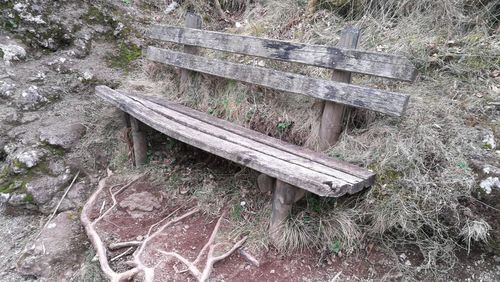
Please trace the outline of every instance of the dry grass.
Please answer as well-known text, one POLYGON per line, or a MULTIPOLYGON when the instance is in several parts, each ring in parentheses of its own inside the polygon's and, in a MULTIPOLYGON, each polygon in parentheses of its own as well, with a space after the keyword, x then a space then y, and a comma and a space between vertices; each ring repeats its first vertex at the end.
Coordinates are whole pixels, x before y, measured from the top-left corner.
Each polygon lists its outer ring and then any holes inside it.
MULTIPOLYGON (((266 37, 288 39, 303 42, 334 45, 342 28, 348 25, 358 26, 363 30, 360 49, 407 55, 417 66, 421 75, 413 85, 358 75, 353 78, 355 83, 403 92, 411 95, 410 107, 406 116, 399 119, 360 110, 352 111, 345 123, 346 129, 339 143, 328 151, 330 155, 373 170, 378 174, 376 184, 366 193, 340 199, 320 199, 310 195, 294 209, 294 215, 287 223, 287 231, 278 247, 285 252, 314 247, 331 252, 342 251, 350 252, 363 245, 366 239, 378 240, 390 247, 410 244, 418 247, 426 260, 418 269, 435 269, 453 265, 456 248, 467 248, 476 241, 486 241, 491 227, 458 199, 470 197, 476 186, 473 172, 467 164, 474 155, 488 154, 481 141, 485 128, 495 129, 492 121, 500 118, 496 109, 487 106, 488 101, 498 101, 498 94, 492 90, 500 82, 491 75, 500 63, 500 41, 498 32, 499 4, 495 1, 450 0, 440 1, 353 0, 349 1, 319 0, 314 15, 304 15, 306 1, 268 1, 247 6, 241 1, 220 1, 233 10, 244 9, 239 20, 244 26, 237 28, 220 22, 207 1, 185 0, 175 15, 161 16, 161 23, 181 25, 184 12, 191 8, 203 15, 205 28, 266 37)), ((319 106, 314 100, 206 76, 199 76, 187 95, 178 97, 178 77, 174 70, 150 63, 144 63, 143 71, 133 74, 124 88, 139 90, 145 93, 160 94, 198 109, 296 144, 315 144, 319 106)), ((206 212, 217 212, 224 207, 231 206, 235 233, 248 233, 254 246, 267 247, 267 241, 263 235, 268 222, 269 198, 255 193, 252 173, 224 174, 209 179, 207 170, 191 170, 189 178, 196 178, 191 195, 206 212)), ((326 78, 332 74, 327 70, 262 60, 266 66, 326 78)), ((253 64, 261 59, 204 51, 204 55, 253 64)), ((170 179, 170 190, 183 184, 170 179)))

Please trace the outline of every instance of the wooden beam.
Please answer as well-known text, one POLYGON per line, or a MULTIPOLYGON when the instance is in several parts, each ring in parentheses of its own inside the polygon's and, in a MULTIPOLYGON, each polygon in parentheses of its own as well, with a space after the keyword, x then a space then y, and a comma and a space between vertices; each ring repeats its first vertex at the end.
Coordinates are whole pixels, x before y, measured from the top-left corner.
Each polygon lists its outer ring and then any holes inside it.
MULTIPOLYGON (((98 86, 95 91, 99 96, 153 128, 183 142, 227 159, 265 173, 275 178, 284 180, 291 185, 297 186, 322 196, 337 197, 351 192, 355 185, 349 181, 331 176, 286 160, 286 157, 277 157, 270 153, 264 153, 259 150, 254 150, 240 144, 242 136, 233 136, 227 139, 223 136, 218 136, 195 129, 198 125, 189 126, 178 121, 194 122, 186 116, 174 111, 160 113, 157 109, 153 110, 136 99, 113 90, 104 86, 98 86)), ((212 133, 214 128, 206 129, 212 133)), ((334 171, 335 167, 330 169, 334 171)))
POLYGON ((162 25, 154 25, 149 32, 149 37, 155 39, 207 48, 235 53, 306 64, 316 66, 384 77, 406 81, 414 81, 416 74, 416 70, 412 63, 406 58, 401 56, 342 48, 318 45, 314 45, 246 36, 210 31, 162 25))
MULTIPOLYGON (((186 93, 186 92, 190 86, 194 76, 196 73, 193 72, 186 69, 181 69, 180 78, 180 86, 179 88, 181 93, 186 93)), ((200 29, 202 26, 202 20, 200 16, 189 11, 186 15, 185 24, 186 27, 200 29)), ((197 55, 199 52, 199 48, 188 45, 184 45, 183 51, 190 54, 197 55)))
POLYGON ((308 77, 307 76, 284 72, 255 66, 238 64, 225 61, 211 59, 149 46, 147 54, 148 59, 158 62, 222 77, 259 85, 284 91, 310 96, 328 101, 332 101, 356 107, 364 108, 395 116, 401 116, 406 109, 409 97, 408 95, 366 87, 359 86, 308 77))
POLYGON ((147 142, 143 131, 143 127, 142 123, 135 118, 130 116, 131 129, 132 135, 133 149, 135 166, 137 167, 141 166, 145 164, 147 159, 147 142))
MULTIPOLYGON (((338 140, 342 131, 343 119, 343 115, 346 107, 342 104, 333 102, 324 102, 319 132, 319 136, 320 140, 319 144, 319 148, 322 152, 335 144, 338 140)), ((353 28, 347 28, 342 31, 340 39, 338 43, 338 47, 353 49, 357 47, 360 34, 359 29, 353 28)), ((332 80, 349 84, 351 81, 351 74, 350 72, 335 70, 332 77, 332 80)))

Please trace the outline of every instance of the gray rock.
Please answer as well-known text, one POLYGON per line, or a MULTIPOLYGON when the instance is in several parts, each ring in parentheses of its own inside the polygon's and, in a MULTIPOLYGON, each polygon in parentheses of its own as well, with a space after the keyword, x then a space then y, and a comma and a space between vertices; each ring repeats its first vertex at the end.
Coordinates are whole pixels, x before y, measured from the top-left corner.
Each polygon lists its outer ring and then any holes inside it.
POLYGON ((24 275, 31 275, 51 281, 58 281, 67 280, 65 276, 69 273, 73 273, 79 269, 80 264, 84 258, 86 247, 82 242, 85 242, 85 237, 83 233, 78 214, 71 212, 64 212, 57 215, 42 231, 38 239, 27 245, 17 263, 17 271, 24 275))
POLYGON ((16 152, 14 156, 10 157, 12 171, 15 173, 21 173, 28 169, 32 168, 39 164, 41 160, 45 157, 45 152, 41 150, 37 149, 25 149, 18 152, 16 152))
POLYGON ((0 81, 0 98, 8 98, 12 97, 16 88, 16 85, 12 83, 8 83, 4 81, 0 81))
MULTIPOLYGON (((85 203, 90 194, 91 191, 85 182, 78 182, 73 185, 59 207, 58 211, 62 211, 73 210, 81 208, 85 203)), ((61 197, 54 197, 52 202, 52 206, 51 210, 54 210, 60 198, 61 197)))
POLYGON ((145 214, 161 207, 161 204, 159 200, 156 196, 149 192, 145 191, 146 192, 141 192, 132 194, 128 196, 119 203, 119 206, 127 210, 128 213, 134 218, 142 218, 145 214))
POLYGON ((43 207, 47 203, 60 191, 64 189, 66 184, 69 182, 69 175, 64 175, 56 177, 46 176, 42 176, 31 181, 26 184, 26 191, 32 196, 33 204, 38 206, 41 212, 46 213, 46 212, 50 213, 51 212, 50 208, 43 207))
POLYGON ((92 37, 90 33, 91 32, 83 32, 79 34, 78 33, 77 37, 74 42, 75 48, 73 51, 73 56, 79 59, 83 59, 89 55, 92 47, 92 37))
POLYGON ((51 160, 49 163, 48 167, 52 175, 60 175, 66 172, 67 168, 63 160, 57 159, 55 160, 51 160))
POLYGON ((68 59, 64 57, 61 57, 47 63, 47 66, 52 70, 58 73, 65 74, 72 72, 69 65, 70 63, 68 59))
POLYGON ((31 86, 26 90, 24 90, 21 94, 21 99, 19 102, 20 107, 25 110, 35 110, 39 108, 48 102, 49 102, 49 99, 43 95, 37 86, 31 86))
POLYGON ((9 124, 17 124, 21 122, 22 115, 23 114, 15 110, 14 108, 5 108, 4 110, 0 112, 4 117, 4 123, 9 124))
POLYGON ((67 150, 72 148, 85 133, 86 129, 82 124, 76 123, 58 123, 39 129, 40 136, 40 140, 54 146, 59 146, 67 150))
POLYGON ((18 60, 16 61, 22 60, 26 58, 26 52, 24 48, 20 46, 12 44, 7 45, 5 44, 0 44, 0 49, 2 50, 3 54, 3 60, 7 63, 5 64, 10 65, 11 61, 18 60))
POLYGON ((19 194, 11 194, 8 200, 9 205, 14 206, 18 206, 25 205, 26 203, 27 194, 23 193, 19 194))

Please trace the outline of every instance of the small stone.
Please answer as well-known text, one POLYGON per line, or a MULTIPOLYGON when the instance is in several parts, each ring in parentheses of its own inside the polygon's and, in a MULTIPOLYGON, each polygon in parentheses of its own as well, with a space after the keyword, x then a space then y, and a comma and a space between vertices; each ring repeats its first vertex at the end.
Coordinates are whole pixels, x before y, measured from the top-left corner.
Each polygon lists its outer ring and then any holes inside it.
POLYGON ((35 149, 26 149, 16 153, 11 159, 11 168, 14 173, 22 173, 27 169, 35 167, 41 160, 41 159, 45 157, 45 153, 43 151, 35 149))
POLYGON ((44 95, 42 95, 37 86, 31 86, 26 90, 24 90, 21 94, 22 99, 21 102, 21 107, 25 110, 34 110, 40 107, 49 101, 44 95))
POLYGON ((119 203, 119 207, 125 208, 130 215, 135 218, 139 218, 143 216, 145 212, 151 212, 156 209, 160 209, 161 205, 158 199, 150 192, 145 191, 143 192, 135 193, 128 196, 119 203))
POLYGON ((70 72, 69 62, 66 58, 62 57, 61 57, 47 63, 47 66, 52 70, 62 74, 65 74, 70 72))
POLYGON ((85 134, 86 128, 82 124, 76 123, 59 123, 44 127, 39 129, 40 136, 40 140, 54 146, 58 146, 63 148, 67 150, 72 148, 81 138, 85 134))
POLYGON ((72 212, 64 212, 57 215, 51 223, 51 228, 47 228, 43 229, 38 238, 24 249, 17 263, 17 271, 24 275, 32 275, 47 281, 63 281, 62 277, 58 276, 69 270, 77 271, 84 256, 86 248, 84 244, 85 238, 79 220, 74 220, 79 216, 72 212))
POLYGON ((272 274, 276 273, 275 272, 275 270, 273 269, 269 272, 272 274))
POLYGON ((15 89, 16 85, 15 84, 11 84, 4 81, 0 81, 0 98, 9 98, 13 96, 15 89))
POLYGON ((500 190, 500 179, 497 177, 491 177, 491 176, 485 179, 480 182, 480 186, 484 191, 486 194, 490 194, 491 193, 493 188, 499 188, 500 190))
POLYGON ((6 63, 7 65, 11 65, 11 61, 16 60, 18 61, 26 58, 26 52, 24 48, 20 46, 12 44, 7 45, 1 44, 0 45, 0 49, 2 50, 3 54, 3 59, 6 63))
POLYGON ((113 32, 113 35, 116 37, 118 37, 122 32, 124 28, 125 27, 123 23, 119 22, 117 25, 117 26, 113 32))
POLYGON ((24 193, 20 194, 12 194, 9 199, 8 201, 9 205, 14 206, 20 206, 26 204, 26 199, 27 195, 24 193))
POLYGON ((91 34, 89 32, 85 33, 82 33, 77 35, 77 37, 74 41, 75 48, 73 52, 74 57, 79 58, 77 59, 82 59, 88 56, 90 53, 92 46, 92 42, 91 38, 92 38, 91 34))
POLYGON ((41 82, 45 80, 46 76, 47 75, 43 72, 38 72, 35 76, 30 78, 30 81, 35 82, 41 82))
POLYGON ((40 207, 42 212, 46 212, 50 213, 50 208, 44 209, 43 205, 47 203, 53 198, 55 194, 63 189, 65 185, 69 180, 67 176, 52 177, 50 176, 42 176, 31 181, 26 184, 26 191, 31 194, 33 199, 33 203, 40 207))

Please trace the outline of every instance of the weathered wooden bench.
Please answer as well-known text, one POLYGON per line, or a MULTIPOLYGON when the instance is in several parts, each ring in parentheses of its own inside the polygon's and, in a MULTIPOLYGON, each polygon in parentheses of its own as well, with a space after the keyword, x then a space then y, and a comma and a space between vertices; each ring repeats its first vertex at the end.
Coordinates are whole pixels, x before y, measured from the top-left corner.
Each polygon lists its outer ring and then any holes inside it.
MULTIPOLYGON (((147 59, 181 68, 181 83, 188 84, 193 71, 258 85, 287 92, 307 95, 324 100, 319 136, 324 141, 321 149, 326 149, 337 141, 342 125, 342 116, 345 105, 367 109, 394 116, 404 115, 409 99, 407 95, 373 88, 351 85, 351 72, 366 74, 406 81, 413 81, 415 77, 415 68, 405 57, 355 50, 360 32, 353 28, 343 30, 338 47, 311 45, 201 30, 201 19, 193 14, 187 14, 186 27, 154 25, 148 35, 153 39, 184 44, 184 53, 150 46, 147 51, 147 59), (240 64, 199 56, 197 47, 304 64, 326 68, 335 69, 332 81, 255 66, 240 64)), ((279 236, 279 228, 288 215, 292 204, 307 191, 325 197, 339 197, 346 194, 353 194, 373 184, 374 174, 367 170, 302 147, 296 146, 169 101, 163 98, 119 92, 104 86, 96 86, 97 95, 129 114, 134 140, 135 162, 139 164, 144 161, 145 144, 139 121, 175 139, 263 173, 259 179, 260 186, 274 186, 273 203, 270 232, 272 237, 279 236)))

